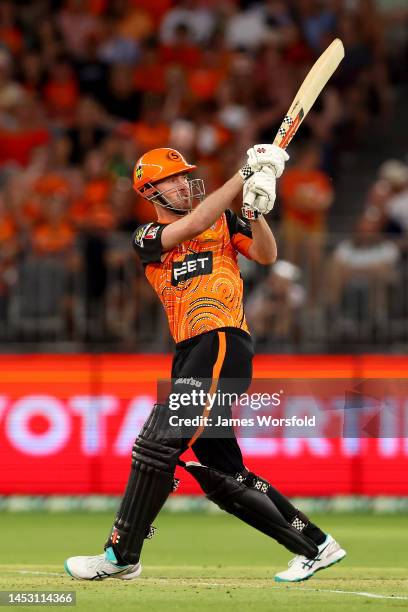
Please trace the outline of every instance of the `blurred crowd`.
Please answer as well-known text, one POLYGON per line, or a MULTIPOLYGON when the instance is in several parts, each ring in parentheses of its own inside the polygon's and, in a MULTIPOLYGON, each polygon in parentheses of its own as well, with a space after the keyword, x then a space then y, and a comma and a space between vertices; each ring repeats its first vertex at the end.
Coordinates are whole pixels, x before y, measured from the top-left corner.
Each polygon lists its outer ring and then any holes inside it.
MULTIPOLYGON (((247 304, 247 315, 260 347, 271 348, 302 346, 302 339, 309 334, 310 338, 330 340, 332 350, 348 350, 352 344, 392 348, 393 342, 397 350, 408 341, 408 165, 400 160, 392 159, 383 163, 378 170, 378 175, 366 195, 366 200, 348 237, 335 236, 335 243, 331 245, 319 227, 316 232, 311 226, 296 224, 296 246, 304 244, 303 258, 294 255, 292 235, 285 232, 286 224, 292 232, 293 221, 291 208, 284 207, 283 230, 283 251, 294 256, 287 261, 278 261, 250 294, 247 304)), ((296 167, 287 170, 286 181, 292 182, 291 173, 297 171, 296 167)), ((309 209, 300 207, 305 216, 309 209)), ((298 196, 302 196, 303 185, 298 196)))
MULTIPOLYGON (((322 310, 333 317, 357 277, 367 279, 370 264, 391 283, 396 283, 398 261, 403 257, 408 222, 407 167, 402 159, 382 166, 351 236, 327 252, 327 214, 334 201, 340 156, 357 150, 374 121, 386 128, 393 116, 396 91, 406 80, 408 48, 405 33, 408 17, 404 3, 377 4, 374 0, 223 0, 39 0, 35 2, 0 0, 0 335, 6 338, 100 340, 136 350, 151 340, 160 319, 158 306, 129 247, 130 233, 138 224, 155 218, 150 204, 137 199, 130 180, 135 160, 147 149, 166 145, 180 149, 198 167, 209 194, 242 164, 246 148, 256 142, 271 142, 298 87, 317 57, 337 35, 343 41, 347 56, 304 123, 289 166, 280 183, 280 217, 274 221, 280 237, 282 261, 266 273, 247 264, 248 317, 261 347, 302 342, 301 311, 315 317, 318 328, 322 310)), ((382 296, 375 298, 375 310, 385 306, 382 296)))

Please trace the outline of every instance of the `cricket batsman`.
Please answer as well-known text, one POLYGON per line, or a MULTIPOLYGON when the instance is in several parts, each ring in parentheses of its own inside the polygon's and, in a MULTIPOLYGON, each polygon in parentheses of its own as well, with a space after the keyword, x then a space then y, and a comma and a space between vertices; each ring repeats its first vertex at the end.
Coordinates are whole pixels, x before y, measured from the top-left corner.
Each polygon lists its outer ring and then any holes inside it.
MULTIPOLYGON (((249 149, 247 163, 221 187, 205 199, 203 180, 188 178, 196 166, 189 164, 179 152, 170 148, 158 148, 145 153, 136 164, 134 172, 134 189, 143 197, 152 202, 157 214, 157 220, 138 227, 132 238, 132 243, 144 266, 146 277, 162 302, 176 346, 171 375, 172 391, 191 392, 191 386, 203 385, 207 389, 227 388, 232 378, 239 394, 248 390, 252 377, 253 346, 243 310, 243 285, 237 261, 238 253, 263 265, 276 261, 277 249, 273 234, 263 216, 273 210, 276 194, 276 179, 281 177, 288 154, 276 145, 260 144, 249 149), (230 210, 234 200, 243 191, 242 219, 230 210)), ((95 556, 70 557, 65 562, 65 569, 72 578, 87 580, 111 578, 130 580, 137 578, 142 570, 140 559, 144 540, 152 536, 152 524, 173 489, 175 467, 180 464, 196 479, 208 498, 221 508, 279 542, 295 555, 288 568, 275 576, 276 581, 298 582, 309 578, 317 571, 328 567, 344 558, 346 553, 331 535, 325 533, 268 482, 245 467, 240 449, 232 428, 217 435, 207 436, 205 424, 194 428, 188 433, 170 425, 171 412, 168 401, 155 405, 133 446, 131 469, 126 489, 103 553, 95 556), (190 447, 199 461, 183 463, 180 456, 190 447)), ((201 413, 212 414, 206 404, 201 413)), ((224 407, 228 415, 231 406, 224 407)))

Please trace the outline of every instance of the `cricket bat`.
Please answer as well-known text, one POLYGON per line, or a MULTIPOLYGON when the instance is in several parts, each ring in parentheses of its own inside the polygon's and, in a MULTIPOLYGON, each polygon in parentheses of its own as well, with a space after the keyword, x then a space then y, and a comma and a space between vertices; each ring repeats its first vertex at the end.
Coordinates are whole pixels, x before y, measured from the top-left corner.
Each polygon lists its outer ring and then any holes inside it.
MULTIPOLYGON (((344 57, 345 54, 343 45, 340 39, 336 38, 320 56, 310 70, 300 87, 293 101, 278 130, 273 143, 281 148, 286 149, 304 119, 316 100, 322 90, 344 57)), ((246 199, 250 198, 252 202, 244 202, 249 205, 254 202, 256 195, 249 193, 246 199)))

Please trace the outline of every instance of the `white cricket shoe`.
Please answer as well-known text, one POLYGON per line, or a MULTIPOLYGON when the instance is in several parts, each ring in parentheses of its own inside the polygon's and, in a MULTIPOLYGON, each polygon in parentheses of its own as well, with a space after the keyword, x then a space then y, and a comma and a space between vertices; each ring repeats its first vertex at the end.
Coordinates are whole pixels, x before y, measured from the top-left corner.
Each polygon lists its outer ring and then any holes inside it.
POLYGON ((125 580, 131 580, 136 578, 142 573, 142 567, 140 562, 133 565, 119 565, 116 559, 113 549, 110 546, 103 554, 92 556, 82 556, 70 557, 65 561, 64 566, 67 573, 73 578, 81 580, 103 580, 107 578, 113 578, 125 580))
POLYGON ((322 544, 317 547, 319 551, 316 557, 312 559, 299 555, 294 558, 288 563, 289 569, 275 575, 275 582, 298 582, 306 580, 310 578, 318 571, 326 568, 340 561, 346 556, 346 552, 334 539, 331 535, 327 535, 326 539, 322 544))

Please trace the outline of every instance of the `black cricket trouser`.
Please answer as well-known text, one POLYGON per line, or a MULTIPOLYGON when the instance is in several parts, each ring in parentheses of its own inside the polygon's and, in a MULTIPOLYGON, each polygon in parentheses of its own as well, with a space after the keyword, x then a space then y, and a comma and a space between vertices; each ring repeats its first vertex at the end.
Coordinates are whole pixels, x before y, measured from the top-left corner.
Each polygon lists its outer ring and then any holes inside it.
MULTIPOLYGON (((186 379, 192 378, 196 380, 217 381, 217 389, 233 393, 242 394, 249 388, 252 378, 252 362, 254 351, 251 337, 240 329, 227 327, 207 332, 177 344, 172 366, 172 380, 181 378, 186 379)), ((198 460, 205 465, 233 475, 240 473, 245 469, 241 451, 232 428, 225 428, 224 433, 218 432, 225 437, 207 437, 205 431, 196 431, 191 439, 184 442, 187 449, 188 442, 198 460)), ((229 407, 224 416, 231 415, 229 407)))

